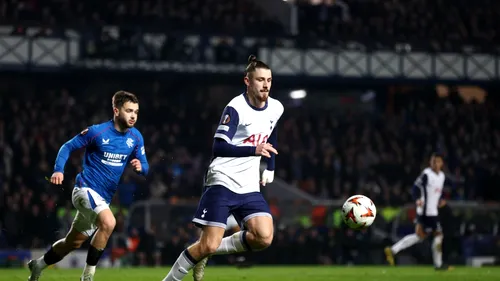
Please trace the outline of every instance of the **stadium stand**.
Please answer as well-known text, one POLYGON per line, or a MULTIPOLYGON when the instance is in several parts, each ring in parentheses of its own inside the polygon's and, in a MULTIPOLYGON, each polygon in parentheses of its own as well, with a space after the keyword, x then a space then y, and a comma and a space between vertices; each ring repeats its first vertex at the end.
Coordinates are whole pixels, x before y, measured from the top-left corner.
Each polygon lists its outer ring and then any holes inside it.
POLYGON ((97 28, 103 25, 121 25, 130 26, 137 25, 150 26, 154 28, 161 26, 160 30, 180 32, 184 31, 232 34, 244 32, 248 34, 278 33, 283 31, 282 27, 274 20, 268 17, 251 1, 243 0, 223 2, 213 0, 203 1, 168 0, 146 1, 87 1, 78 3, 70 1, 24 1, 2 0, 0 4, 0 23, 13 23, 21 25, 38 25, 50 27, 59 26, 93 26, 97 28))
POLYGON ((328 39, 339 42, 356 41, 373 46, 386 47, 392 47, 398 43, 410 43, 413 49, 423 48, 427 50, 431 48, 436 51, 446 51, 459 50, 465 46, 474 46, 479 50, 492 50, 496 48, 492 43, 498 44, 499 37, 496 19, 500 10, 497 1, 482 0, 473 2, 467 1, 448 1, 416 0, 412 1, 358 0, 329 0, 325 1, 313 1, 320 4, 311 6, 308 1, 298 1, 301 34, 306 34, 317 38, 328 39))

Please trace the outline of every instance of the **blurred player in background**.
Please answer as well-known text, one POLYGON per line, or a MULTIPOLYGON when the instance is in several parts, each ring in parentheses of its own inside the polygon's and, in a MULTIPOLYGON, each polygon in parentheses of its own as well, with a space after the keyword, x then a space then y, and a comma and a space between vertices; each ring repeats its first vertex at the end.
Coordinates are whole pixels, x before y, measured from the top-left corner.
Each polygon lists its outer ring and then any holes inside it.
POLYGON ((440 154, 435 153, 431 156, 430 163, 430 167, 426 168, 417 179, 413 187, 413 198, 416 203, 417 220, 416 224, 415 233, 406 236, 391 247, 385 248, 386 259, 390 265, 395 265, 394 256, 403 250, 423 241, 430 232, 433 234, 432 253, 434 264, 436 270, 447 270, 451 267, 443 264, 442 259, 442 252, 443 234, 438 215, 438 208, 442 207, 447 203, 441 198, 443 188, 445 181, 445 176, 442 169, 444 163, 443 158, 440 154))
POLYGON ((45 255, 28 263, 31 274, 28 281, 36 281, 47 266, 57 263, 72 251, 79 248, 87 239, 93 235, 87 256, 86 265, 80 280, 85 281, 92 281, 96 266, 114 229, 116 222, 115 218, 109 207, 127 163, 130 163, 136 172, 142 175, 146 175, 149 168, 146 156, 142 134, 134 126, 137 121, 139 109, 138 99, 134 94, 122 91, 118 91, 112 98, 113 114, 113 119, 107 122, 88 127, 61 147, 57 156, 53 174, 50 180, 52 184, 61 185, 64 179, 64 168, 67 161, 73 151, 85 147, 82 172, 77 175, 72 195, 72 200, 77 212, 69 232, 65 238, 55 242, 45 255))
POLYGON ((247 251, 256 251, 266 249, 273 241, 273 220, 267 203, 260 192, 259 177, 261 156, 268 158, 267 168, 263 173, 260 181, 262 185, 273 181, 276 150, 277 132, 276 125, 284 110, 283 105, 277 100, 269 97, 272 81, 272 74, 269 67, 254 56, 250 56, 244 79, 247 88, 246 92, 232 99, 225 108, 214 137, 213 152, 213 159, 206 174, 205 187, 193 220, 202 230, 200 239, 195 243, 183 251, 163 281, 181 280, 193 267, 193 276, 195 281, 203 280, 205 266, 210 255, 229 254, 247 251), (224 238, 227 220, 231 213, 244 229, 224 238))

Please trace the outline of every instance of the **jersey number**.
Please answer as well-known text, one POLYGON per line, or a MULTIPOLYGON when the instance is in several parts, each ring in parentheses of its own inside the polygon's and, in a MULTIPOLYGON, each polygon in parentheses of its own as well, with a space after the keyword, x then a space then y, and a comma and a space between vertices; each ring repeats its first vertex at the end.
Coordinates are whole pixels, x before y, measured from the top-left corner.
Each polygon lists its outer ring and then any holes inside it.
POLYGON ((249 143, 253 145, 253 146, 257 146, 260 144, 266 143, 268 139, 268 136, 266 135, 264 136, 260 134, 256 135, 253 135, 244 140, 243 143, 249 143))

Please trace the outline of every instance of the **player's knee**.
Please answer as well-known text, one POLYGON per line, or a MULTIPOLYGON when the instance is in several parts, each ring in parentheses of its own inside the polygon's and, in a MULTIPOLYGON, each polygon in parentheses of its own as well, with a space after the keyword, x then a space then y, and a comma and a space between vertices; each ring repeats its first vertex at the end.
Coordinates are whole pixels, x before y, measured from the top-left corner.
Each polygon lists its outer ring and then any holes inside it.
POLYGON ((272 234, 264 236, 258 238, 258 244, 260 244, 262 250, 263 249, 268 248, 272 243, 273 239, 273 235, 272 234))
POLYGON ((272 244, 273 238, 273 230, 271 229, 262 229, 254 233, 253 233, 255 237, 254 246, 256 249, 254 250, 260 250, 264 249, 268 247, 272 244))
POLYGON ((99 223, 99 229, 109 234, 111 234, 113 231, 116 225, 116 219, 111 215, 112 216, 107 216, 101 219, 99 223))
POLYGON ((214 254, 220 245, 221 241, 221 239, 215 238, 210 238, 208 239, 204 239, 200 241, 200 243, 201 251, 202 251, 204 255, 209 255, 214 254))

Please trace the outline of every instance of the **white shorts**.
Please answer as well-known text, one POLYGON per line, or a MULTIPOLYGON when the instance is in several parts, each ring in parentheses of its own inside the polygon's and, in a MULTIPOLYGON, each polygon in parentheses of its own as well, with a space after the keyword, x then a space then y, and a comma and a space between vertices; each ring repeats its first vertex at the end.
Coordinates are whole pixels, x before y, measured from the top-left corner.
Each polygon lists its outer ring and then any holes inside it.
POLYGON ((95 224, 96 216, 102 211, 109 208, 108 203, 97 193, 93 190, 89 188, 85 187, 74 187, 72 194, 72 201, 73 205, 77 210, 76 216, 73 221, 73 228, 79 232, 84 234, 89 237, 93 235, 97 228, 95 224))

